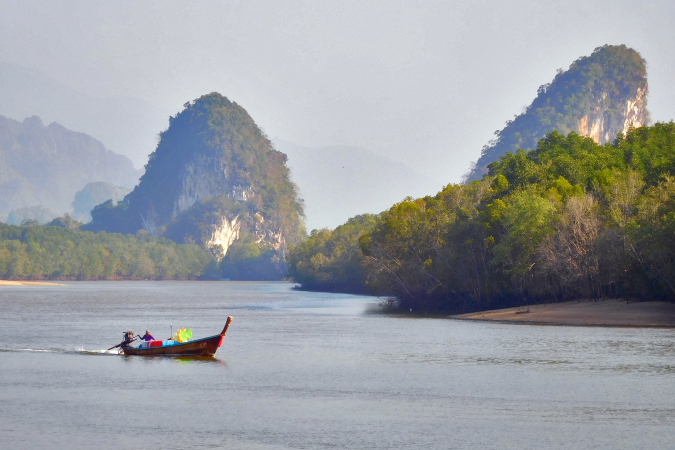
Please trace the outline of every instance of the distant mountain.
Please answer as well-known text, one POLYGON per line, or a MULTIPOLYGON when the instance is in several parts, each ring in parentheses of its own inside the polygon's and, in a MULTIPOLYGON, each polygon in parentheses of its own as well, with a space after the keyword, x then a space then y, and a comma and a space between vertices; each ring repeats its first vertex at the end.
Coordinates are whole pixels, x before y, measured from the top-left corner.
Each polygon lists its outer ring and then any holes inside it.
POLYGON ((218 259, 222 259, 233 247, 242 246, 236 253, 243 260, 252 260, 268 254, 255 269, 249 264, 249 274, 239 273, 239 279, 254 276, 258 279, 285 276, 285 266, 278 264, 284 258, 287 244, 298 242, 304 235, 302 206, 286 165, 287 156, 276 150, 244 109, 218 93, 211 93, 185 105, 185 109, 170 119, 168 129, 160 134, 160 140, 148 163, 138 186, 117 205, 108 202, 94 208, 91 223, 84 227, 89 230, 134 233, 144 229, 153 234, 168 237, 178 242, 196 242, 210 248, 218 259))
POLYGON ((28 207, 18 208, 10 212, 5 222, 10 225, 20 225, 27 220, 34 220, 42 224, 46 224, 62 214, 58 212, 41 206, 34 206, 32 207, 28 207))
POLYGON ((276 142, 275 147, 288 155, 288 162, 294 182, 299 186, 300 194, 304 199, 308 230, 324 228, 334 228, 354 216, 366 213, 378 213, 387 209, 407 196, 420 197, 433 194, 442 188, 442 183, 429 178, 402 163, 357 147, 338 147, 308 148, 285 142, 276 142))
POLYGON ((110 199, 115 202, 122 200, 132 189, 126 187, 116 186, 109 183, 99 181, 86 184, 83 189, 77 192, 72 203, 73 211, 72 217, 75 219, 85 223, 91 220, 90 212, 96 206, 110 199))
MULTIPOLYGON (((45 126, 39 117, 35 116, 26 119, 22 122, 0 116, 0 218, 6 217, 9 213, 15 210, 40 206, 48 210, 52 210, 60 214, 71 211, 71 203, 76 193, 91 181, 103 181, 116 185, 132 187, 136 184, 140 173, 128 158, 106 149, 102 143, 88 135, 71 131, 56 123, 45 126)), ((13 215, 19 220, 22 212, 13 215)))
POLYGON ((147 156, 156 144, 156 133, 148 133, 148 130, 158 130, 164 125, 166 114, 153 105, 137 98, 121 97, 97 97, 70 88, 39 70, 0 62, 0 115, 16 118, 21 118, 37 115, 47 123, 56 122, 71 130, 82 132, 94 136, 103 142, 107 148, 130 158, 136 167, 142 167, 147 161, 147 156))
POLYGON ((487 166, 509 152, 515 152, 519 149, 533 150, 544 136, 555 130, 567 134, 573 131, 592 138, 598 143, 602 144, 613 141, 619 133, 626 133, 630 128, 645 125, 651 120, 646 107, 648 90, 646 63, 639 53, 623 45, 617 46, 606 45, 595 49, 591 56, 578 58, 567 71, 560 71, 551 83, 540 87, 537 97, 525 112, 506 124, 505 128, 495 133, 496 137, 484 147, 480 158, 468 176, 469 181, 479 179, 487 173, 487 166))

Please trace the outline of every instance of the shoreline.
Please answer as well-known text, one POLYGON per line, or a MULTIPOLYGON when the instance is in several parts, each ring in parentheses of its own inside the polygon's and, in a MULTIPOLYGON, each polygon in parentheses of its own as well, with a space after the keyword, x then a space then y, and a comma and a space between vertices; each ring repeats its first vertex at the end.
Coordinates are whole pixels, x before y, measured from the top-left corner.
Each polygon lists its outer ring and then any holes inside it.
POLYGON ((527 307, 516 307, 456 315, 450 316, 451 318, 461 320, 540 325, 579 326, 612 327, 669 328, 675 328, 675 303, 662 301, 632 302, 616 299, 594 301, 590 300, 534 305, 527 307))
POLYGON ((4 280, 0 280, 0 287, 7 286, 67 286, 67 284, 50 282, 32 281, 22 281, 4 280))

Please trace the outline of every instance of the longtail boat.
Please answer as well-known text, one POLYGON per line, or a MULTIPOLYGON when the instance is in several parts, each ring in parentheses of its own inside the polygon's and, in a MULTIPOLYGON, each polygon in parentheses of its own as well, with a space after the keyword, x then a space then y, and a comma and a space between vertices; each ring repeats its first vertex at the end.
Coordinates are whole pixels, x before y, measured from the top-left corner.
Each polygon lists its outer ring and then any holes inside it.
POLYGON ((120 348, 120 352, 126 355, 137 355, 148 356, 165 355, 194 356, 204 356, 213 357, 222 344, 233 318, 229 316, 223 329, 220 334, 200 339, 191 340, 184 342, 178 342, 172 339, 161 341, 150 341, 146 343, 142 343, 138 348, 131 345, 132 340, 127 339, 113 348, 120 348))

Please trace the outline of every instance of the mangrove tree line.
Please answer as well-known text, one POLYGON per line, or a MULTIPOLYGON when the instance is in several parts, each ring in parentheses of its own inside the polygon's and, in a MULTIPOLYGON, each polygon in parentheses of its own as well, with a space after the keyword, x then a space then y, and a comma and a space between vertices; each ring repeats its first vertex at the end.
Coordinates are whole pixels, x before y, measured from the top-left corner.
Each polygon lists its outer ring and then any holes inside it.
POLYGON ((355 291, 366 288, 374 293, 394 296, 403 308, 430 311, 463 311, 536 302, 557 301, 579 298, 630 297, 641 299, 675 299, 675 124, 671 122, 633 129, 604 146, 574 133, 564 136, 555 131, 540 141, 535 151, 508 153, 489 166, 489 175, 467 184, 451 184, 434 196, 404 200, 371 220, 345 224, 353 230, 346 234, 339 229, 315 231, 308 241, 291 249, 290 274, 307 287, 355 291))

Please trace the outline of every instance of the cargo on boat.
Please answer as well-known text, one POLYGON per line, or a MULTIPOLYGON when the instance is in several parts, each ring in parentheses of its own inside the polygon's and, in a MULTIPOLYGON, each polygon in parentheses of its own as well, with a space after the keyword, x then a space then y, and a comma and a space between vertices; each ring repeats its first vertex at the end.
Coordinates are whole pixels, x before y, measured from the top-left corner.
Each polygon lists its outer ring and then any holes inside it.
POLYGON ((173 338, 166 340, 155 340, 144 342, 137 346, 132 345, 138 337, 133 336, 133 332, 125 332, 125 341, 110 349, 119 348, 121 353, 128 355, 155 356, 159 355, 188 356, 214 356, 218 349, 222 344, 233 317, 229 316, 223 329, 220 334, 200 339, 195 339, 181 342, 173 338))

